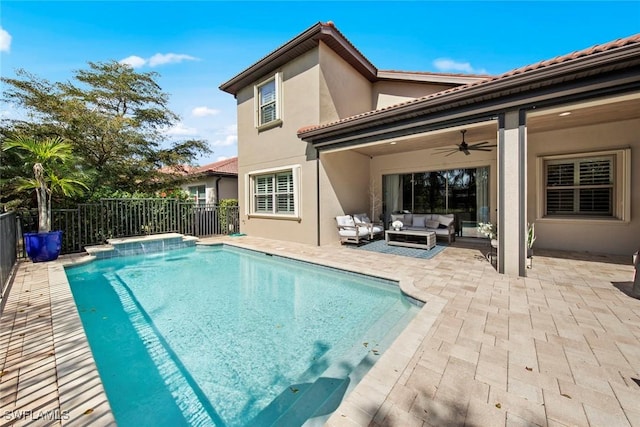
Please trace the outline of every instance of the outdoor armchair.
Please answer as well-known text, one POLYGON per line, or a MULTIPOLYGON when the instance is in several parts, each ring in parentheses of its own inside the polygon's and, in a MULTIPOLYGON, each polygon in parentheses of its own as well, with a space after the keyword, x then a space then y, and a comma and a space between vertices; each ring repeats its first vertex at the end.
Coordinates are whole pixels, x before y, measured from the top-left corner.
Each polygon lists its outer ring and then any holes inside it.
POLYGON ((359 244, 363 240, 370 238, 371 234, 369 227, 358 225, 356 225, 353 218, 349 215, 344 215, 342 216, 337 216, 336 219, 338 231, 341 243, 354 243, 359 244))
POLYGON ((372 240, 376 237, 382 237, 384 234, 384 226, 380 223, 375 223, 371 221, 366 213, 353 214, 353 219, 356 225, 360 226, 364 226, 368 228, 370 236, 369 236, 372 240))

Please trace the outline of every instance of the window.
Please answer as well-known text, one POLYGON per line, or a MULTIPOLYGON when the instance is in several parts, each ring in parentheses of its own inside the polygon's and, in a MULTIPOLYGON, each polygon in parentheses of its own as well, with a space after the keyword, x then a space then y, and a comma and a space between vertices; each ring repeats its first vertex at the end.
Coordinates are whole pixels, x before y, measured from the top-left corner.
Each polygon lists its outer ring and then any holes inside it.
POLYGON ((279 72, 269 79, 255 86, 256 110, 256 124, 257 128, 274 126, 280 123, 280 108, 281 74, 279 72))
POLYGON ((298 187, 297 183, 298 167, 289 167, 284 169, 264 171, 260 171, 249 174, 249 193, 251 209, 250 212, 255 215, 274 215, 286 217, 298 217, 298 187))
POLYGON ((546 164, 546 215, 613 216, 614 187, 613 182, 614 156, 609 156, 569 159, 548 160, 546 164))
POLYGON ((538 214, 540 218, 552 220, 581 220, 608 221, 615 219, 627 222, 631 220, 631 150, 626 148, 579 154, 546 156, 538 158, 538 214))
POLYGON ((255 177, 255 213, 284 214, 294 214, 293 172, 291 171, 262 175, 255 177))
POLYGON ((400 211, 408 211, 414 213, 455 213, 460 220, 485 222, 489 222, 489 167, 477 167, 479 168, 458 169, 418 172, 402 174, 383 175, 384 198, 383 203, 389 214, 400 211))
POLYGON ((277 119, 276 108, 276 97, 275 80, 271 80, 271 81, 263 85, 259 89, 259 95, 260 125, 265 124, 277 119))
POLYGON ((206 192, 205 185, 201 185, 199 186, 192 186, 188 187, 188 189, 191 199, 195 201, 198 205, 202 205, 206 204, 206 192))

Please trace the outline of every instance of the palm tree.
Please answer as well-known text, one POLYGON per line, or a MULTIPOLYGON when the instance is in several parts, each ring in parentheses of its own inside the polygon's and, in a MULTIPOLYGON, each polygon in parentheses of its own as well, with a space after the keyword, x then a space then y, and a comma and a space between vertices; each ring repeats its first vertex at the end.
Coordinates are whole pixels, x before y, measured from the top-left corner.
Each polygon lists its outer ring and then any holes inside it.
POLYGON ((37 196, 39 224, 38 233, 47 233, 51 231, 51 203, 52 195, 59 192, 67 196, 78 194, 89 188, 64 166, 74 160, 71 144, 59 137, 51 137, 39 140, 21 135, 7 140, 2 145, 2 151, 16 150, 19 157, 24 160, 26 164, 32 165, 34 178, 17 177, 12 180, 17 191, 35 190, 37 196))

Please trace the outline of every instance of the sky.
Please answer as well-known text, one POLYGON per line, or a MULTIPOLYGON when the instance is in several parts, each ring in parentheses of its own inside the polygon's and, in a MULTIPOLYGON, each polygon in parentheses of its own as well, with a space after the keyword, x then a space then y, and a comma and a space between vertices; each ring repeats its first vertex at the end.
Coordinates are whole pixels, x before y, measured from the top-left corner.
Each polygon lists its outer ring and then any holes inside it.
MULTIPOLYGON (((71 80, 74 71, 87 68, 87 63, 116 60, 128 63, 138 71, 160 73, 156 81, 169 96, 169 108, 180 116, 180 121, 166 133, 175 141, 195 138, 206 140, 213 152, 196 160, 201 165, 237 155, 236 105, 234 97, 218 89, 220 85, 318 22, 332 21, 350 42, 380 70, 502 74, 510 70, 640 32, 640 1, 570 2, 538 1, 533 2, 389 1, 230 2, 216 1, 68 1, 26 1, 2 0, 0 7, 0 76, 15 77, 15 70, 21 68, 52 82, 71 80)), ((15 105, 0 103, 0 118, 18 117, 20 112, 15 105)))

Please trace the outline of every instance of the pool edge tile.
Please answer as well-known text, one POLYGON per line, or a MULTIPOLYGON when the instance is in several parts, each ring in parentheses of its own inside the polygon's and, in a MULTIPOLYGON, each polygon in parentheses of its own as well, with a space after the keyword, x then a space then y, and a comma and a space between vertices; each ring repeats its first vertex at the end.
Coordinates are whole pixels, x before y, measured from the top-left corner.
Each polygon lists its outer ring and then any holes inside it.
POLYGON ((59 398, 61 411, 65 415, 61 421, 62 425, 116 426, 115 419, 112 412, 79 316, 64 269, 64 265, 72 265, 74 260, 59 260, 48 266, 48 271, 50 284, 52 321, 53 325, 53 342, 55 351, 59 398), (78 358, 83 358, 83 364, 78 365, 78 358))

